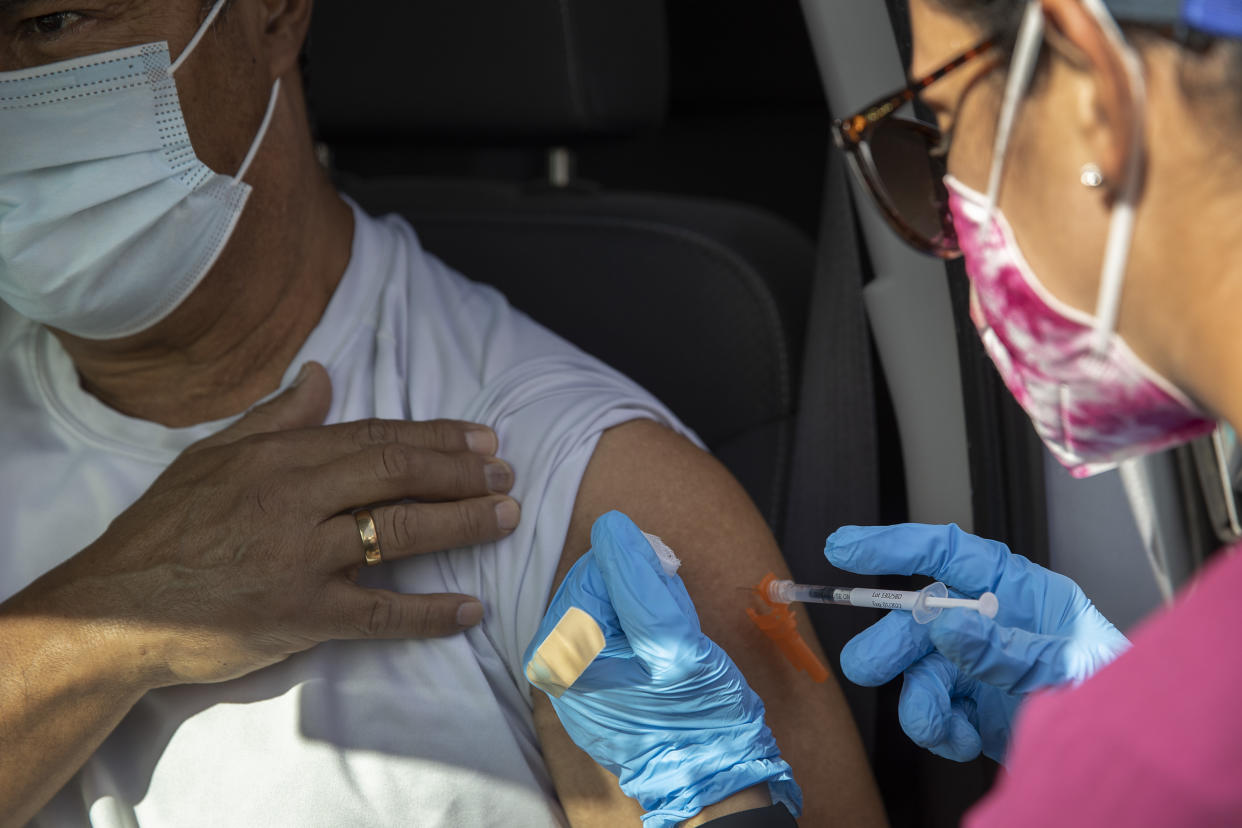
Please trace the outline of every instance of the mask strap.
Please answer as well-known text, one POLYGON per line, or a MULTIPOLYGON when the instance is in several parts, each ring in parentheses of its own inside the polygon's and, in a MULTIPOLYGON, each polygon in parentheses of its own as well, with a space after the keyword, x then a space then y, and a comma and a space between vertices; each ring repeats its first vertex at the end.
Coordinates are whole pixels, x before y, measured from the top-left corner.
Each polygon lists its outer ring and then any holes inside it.
POLYGON ((1111 334, 1115 330, 1134 228, 1135 211, 1139 193, 1144 147, 1145 83, 1139 57, 1126 42, 1120 29, 1100 0, 1083 0, 1083 4, 1097 20, 1105 34, 1119 52, 1129 79, 1134 108, 1130 139, 1130 152, 1111 214, 1109 230, 1101 272, 1091 349, 1102 356, 1107 350, 1111 334))
POLYGON ((267 108, 256 135, 235 177, 239 181, 243 179, 249 167, 255 158, 273 118, 274 113, 282 82, 277 78, 273 85, 267 108))
POLYGON ((997 128, 988 185, 986 215, 989 219, 995 211, 1001 183, 1005 158, 1017 112, 1025 96, 1038 61, 1039 50, 1043 39, 1044 17, 1040 0, 1028 0, 1016 40, 997 128))
POLYGON ((181 66, 195 49, 225 5, 228 0, 217 0, 205 19, 180 55, 169 67, 169 75, 174 74, 181 66))
MULTIPOLYGON (((234 178, 239 181, 243 179, 257 154, 273 118, 281 86, 279 77, 273 84, 266 110, 256 135, 234 178)), ((169 65, 169 75, 175 74, 197 47, 220 13, 228 0, 217 0, 208 14, 178 58, 169 65)))

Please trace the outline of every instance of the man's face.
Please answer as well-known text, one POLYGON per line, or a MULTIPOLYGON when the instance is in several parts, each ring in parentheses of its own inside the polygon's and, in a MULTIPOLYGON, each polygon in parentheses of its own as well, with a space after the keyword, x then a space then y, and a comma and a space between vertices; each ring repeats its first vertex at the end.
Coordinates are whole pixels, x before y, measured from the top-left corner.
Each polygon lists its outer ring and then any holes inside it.
MULTIPOLYGON (((264 37, 266 3, 261 0, 232 0, 175 76, 183 112, 198 157, 218 173, 233 174, 244 158, 264 110, 275 77, 264 37)), ((204 19, 210 5, 198 0, 0 0, 0 71, 11 71, 153 42, 167 41, 172 61, 180 55, 204 19)))

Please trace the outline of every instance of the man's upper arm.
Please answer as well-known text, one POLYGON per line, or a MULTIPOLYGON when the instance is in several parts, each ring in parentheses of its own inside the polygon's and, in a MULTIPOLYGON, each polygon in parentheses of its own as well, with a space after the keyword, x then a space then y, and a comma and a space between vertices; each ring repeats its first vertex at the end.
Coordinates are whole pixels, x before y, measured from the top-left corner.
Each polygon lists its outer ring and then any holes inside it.
MULTIPOLYGON (((768 723, 805 793, 805 811, 801 825, 883 825, 882 807, 851 714, 836 683, 815 684, 776 654, 743 612, 747 596, 737 588, 754 585, 769 570, 788 578, 788 573, 774 538, 747 494, 720 463, 679 434, 651 420, 637 420, 609 429, 600 439, 581 483, 555 583, 590 546, 590 527, 599 516, 615 508, 629 515, 643 530, 661 536, 683 562, 680 573, 699 613, 702 630, 730 655, 765 703, 768 723)), ((547 762, 563 804, 574 825, 618 825, 618 807, 641 813, 628 799, 623 804, 615 778, 586 758, 568 739, 546 700, 536 693, 536 723, 547 762)), ((801 631, 818 654, 819 648, 805 622, 801 631)))

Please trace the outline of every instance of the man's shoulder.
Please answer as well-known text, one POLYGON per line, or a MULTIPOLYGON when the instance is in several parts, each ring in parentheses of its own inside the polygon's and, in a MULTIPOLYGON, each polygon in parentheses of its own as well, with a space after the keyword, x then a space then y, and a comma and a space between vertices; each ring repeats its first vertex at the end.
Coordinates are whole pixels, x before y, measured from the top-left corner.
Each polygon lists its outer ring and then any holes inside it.
POLYGON ((353 281, 352 276, 386 292, 390 298, 396 293, 405 293, 416 305, 414 310, 423 310, 430 316, 472 305, 503 302, 503 297, 493 288, 466 278, 425 247, 415 229, 406 218, 398 214, 371 215, 354 204, 355 214, 355 235, 351 259, 345 282, 353 281))
POLYGON ((414 227, 400 215, 371 216, 356 208, 357 224, 354 249, 347 279, 358 286, 343 284, 346 289, 362 289, 373 294, 377 333, 391 338, 417 361, 433 359, 441 369, 468 373, 485 384, 533 360, 553 358, 581 358, 586 356, 575 346, 533 320, 528 315, 511 305, 500 291, 490 285, 473 280, 423 246, 414 227))

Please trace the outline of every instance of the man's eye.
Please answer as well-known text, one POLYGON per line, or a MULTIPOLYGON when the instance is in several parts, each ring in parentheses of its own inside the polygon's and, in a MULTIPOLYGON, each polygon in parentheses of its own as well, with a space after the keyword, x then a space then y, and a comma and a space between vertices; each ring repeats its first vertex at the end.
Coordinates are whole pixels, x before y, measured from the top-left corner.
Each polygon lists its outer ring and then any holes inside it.
POLYGON ((30 33, 40 36, 53 36, 63 34, 75 23, 84 17, 79 13, 75 12, 57 12, 40 16, 26 21, 25 27, 30 33))

